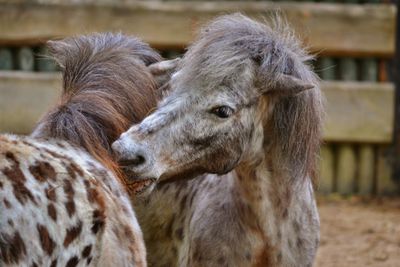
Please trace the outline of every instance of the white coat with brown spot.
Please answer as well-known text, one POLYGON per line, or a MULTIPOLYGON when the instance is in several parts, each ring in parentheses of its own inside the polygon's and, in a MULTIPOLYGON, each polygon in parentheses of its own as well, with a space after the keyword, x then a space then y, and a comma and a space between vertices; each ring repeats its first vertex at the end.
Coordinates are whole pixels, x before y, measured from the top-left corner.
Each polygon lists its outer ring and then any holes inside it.
POLYGON ((108 170, 82 150, 62 141, 50 140, 40 140, 10 135, 0 135, 0 266, 70 266, 146 266, 146 253, 141 231, 130 203, 129 197, 119 180, 108 170))

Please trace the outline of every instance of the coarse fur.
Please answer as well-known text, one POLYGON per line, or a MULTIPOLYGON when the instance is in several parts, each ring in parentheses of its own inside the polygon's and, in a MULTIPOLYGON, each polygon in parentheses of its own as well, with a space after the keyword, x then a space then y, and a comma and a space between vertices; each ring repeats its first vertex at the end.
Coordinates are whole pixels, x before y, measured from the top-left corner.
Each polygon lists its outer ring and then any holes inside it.
POLYGON ((157 178, 158 183, 153 192, 137 206, 138 218, 143 228, 150 266, 312 266, 319 240, 319 220, 314 198, 312 180, 316 175, 315 166, 321 137, 322 101, 317 78, 306 62, 311 59, 285 24, 279 22, 274 28, 238 14, 219 17, 203 28, 197 41, 191 46, 170 83, 170 93, 160 104, 155 112, 123 134, 112 146, 132 179, 157 178))
POLYGON ((141 231, 125 189, 114 174, 81 149, 73 146, 67 142, 53 139, 43 140, 7 135, 0 135, 0 266, 7 266, 146 266, 146 252, 141 231))
POLYGON ((33 137, 50 137, 66 140, 87 150, 92 156, 118 175, 122 175, 112 156, 111 145, 132 123, 139 122, 156 104, 156 83, 147 66, 161 60, 160 55, 140 40, 120 34, 105 33, 69 38, 59 41, 50 41, 48 44, 50 52, 61 67, 63 76, 63 92, 59 103, 43 117, 32 134, 33 137))
POLYGON ((47 114, 41 120, 30 138, 4 135, 0 137, 0 246, 0 262, 2 266, 146 266, 146 254, 141 231, 131 206, 127 192, 134 193, 137 185, 127 183, 112 157, 110 145, 131 123, 137 122, 145 116, 155 104, 155 81, 147 66, 158 61, 162 58, 147 45, 137 39, 119 34, 94 34, 87 36, 80 36, 50 43, 50 49, 63 70, 63 91, 60 102, 47 114))

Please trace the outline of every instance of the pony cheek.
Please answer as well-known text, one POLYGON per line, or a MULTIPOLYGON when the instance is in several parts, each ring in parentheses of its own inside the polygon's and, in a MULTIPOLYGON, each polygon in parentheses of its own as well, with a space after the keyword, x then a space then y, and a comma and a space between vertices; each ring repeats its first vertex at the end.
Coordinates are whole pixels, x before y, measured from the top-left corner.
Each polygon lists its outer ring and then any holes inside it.
POLYGON ((225 174, 233 170, 237 165, 240 161, 242 153, 242 149, 238 147, 235 147, 235 149, 230 148, 219 150, 217 154, 216 152, 213 156, 205 157, 206 163, 205 161, 204 166, 208 166, 208 172, 211 173, 219 174, 220 175, 225 174))

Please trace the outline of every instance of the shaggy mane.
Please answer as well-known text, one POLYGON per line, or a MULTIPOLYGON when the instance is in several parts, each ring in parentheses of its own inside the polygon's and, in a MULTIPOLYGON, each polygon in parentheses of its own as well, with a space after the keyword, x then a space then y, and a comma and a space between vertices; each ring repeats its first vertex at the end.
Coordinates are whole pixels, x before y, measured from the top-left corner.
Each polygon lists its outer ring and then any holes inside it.
POLYGON ((156 88, 155 81, 146 66, 159 61, 161 57, 146 44, 137 39, 119 34, 106 33, 70 38, 59 41, 52 41, 48 42, 50 53, 62 68, 63 84, 63 92, 59 103, 41 119, 31 136, 40 138, 47 137, 62 139, 85 149, 95 158, 115 173, 121 177, 117 163, 112 160, 111 144, 126 130, 134 123, 139 122, 156 104, 155 92, 156 88))
POLYGON ((267 86, 274 83, 273 78, 283 74, 291 75, 315 86, 315 88, 304 92, 296 96, 278 99, 265 127, 268 144, 270 149, 268 154, 273 158, 275 168, 288 173, 293 177, 310 177, 315 180, 317 175, 316 168, 321 136, 321 128, 323 111, 318 79, 306 62, 313 58, 304 50, 286 22, 278 16, 273 16, 271 26, 253 21, 239 14, 221 16, 203 28, 197 40, 192 45, 183 59, 181 69, 185 73, 179 77, 186 82, 194 77, 206 76, 216 83, 229 79, 234 80, 237 72, 242 71, 244 66, 249 66, 249 61, 254 67, 253 71, 254 83, 258 86, 267 86))

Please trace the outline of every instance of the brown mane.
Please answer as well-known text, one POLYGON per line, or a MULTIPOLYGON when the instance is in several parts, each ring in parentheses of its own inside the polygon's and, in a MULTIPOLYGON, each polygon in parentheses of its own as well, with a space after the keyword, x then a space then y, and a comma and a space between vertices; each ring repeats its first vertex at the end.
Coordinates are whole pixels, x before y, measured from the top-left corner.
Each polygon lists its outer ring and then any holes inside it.
POLYGON ((108 168, 121 177, 117 163, 112 159, 111 144, 115 140, 134 123, 140 122, 156 104, 155 90, 156 84, 146 66, 159 61, 161 57, 146 44, 137 39, 119 34, 106 33, 75 37, 59 41, 52 41, 48 43, 51 54, 62 68, 63 82, 63 92, 58 105, 51 110, 41 119, 32 135, 39 138, 48 137, 61 139, 83 148, 108 168))

